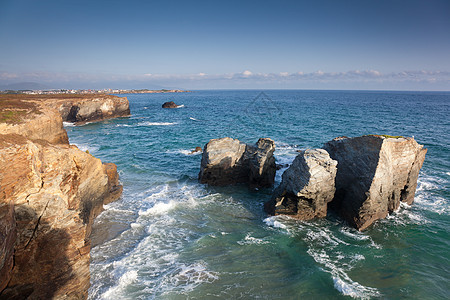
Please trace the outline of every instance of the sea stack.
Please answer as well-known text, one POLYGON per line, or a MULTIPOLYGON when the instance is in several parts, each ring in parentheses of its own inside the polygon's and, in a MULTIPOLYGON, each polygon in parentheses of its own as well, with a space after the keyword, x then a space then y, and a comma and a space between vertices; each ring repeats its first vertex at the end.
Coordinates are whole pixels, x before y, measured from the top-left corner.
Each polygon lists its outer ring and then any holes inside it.
POLYGON ((170 101, 168 102, 164 102, 166 103, 162 104, 162 108, 178 108, 178 105, 173 102, 174 101, 170 101))
POLYGON ((265 203, 265 210, 272 215, 285 214, 303 220, 309 220, 318 217, 326 217, 327 213, 327 204, 333 199, 335 191, 335 182, 337 161, 331 159, 327 151, 320 149, 308 149, 300 152, 292 163, 282 176, 282 181, 279 187, 275 190, 271 200, 265 203))
POLYGON ((219 139, 212 139, 204 147, 201 163, 201 169, 199 175, 199 182, 211 185, 221 186, 242 183, 246 183, 250 186, 255 188, 262 187, 268 187, 273 185, 276 169, 275 159, 273 153, 275 149, 275 145, 273 140, 266 138, 262 138, 254 145, 245 144, 236 139, 227 137, 219 139))
POLYGON ((419 172, 424 161, 427 150, 412 138, 372 135, 352 138, 340 137, 326 143, 323 148, 328 151, 330 157, 338 162, 336 180, 336 191, 334 199, 331 204, 345 220, 360 230, 364 230, 378 219, 384 218, 398 208, 401 201, 409 204, 413 203, 419 172))

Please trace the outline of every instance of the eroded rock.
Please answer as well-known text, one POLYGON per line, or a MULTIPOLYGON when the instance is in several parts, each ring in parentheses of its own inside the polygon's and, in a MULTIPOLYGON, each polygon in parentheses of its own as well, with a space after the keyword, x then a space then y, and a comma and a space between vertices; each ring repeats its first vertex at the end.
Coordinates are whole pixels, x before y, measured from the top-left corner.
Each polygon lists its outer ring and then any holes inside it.
POLYGON ((308 220, 317 217, 326 217, 327 211, 327 204, 333 199, 335 191, 335 181, 337 161, 331 159, 327 151, 320 149, 308 149, 300 152, 292 163, 282 176, 282 181, 279 187, 275 190, 271 200, 265 203, 265 209, 268 213, 273 215, 284 214, 303 220, 308 220))
POLYGON ((6 249, 1 249, 1 257, 4 263, 0 268, 3 288, 3 278, 8 278, 7 287, 1 293, 2 298, 38 299, 67 298, 86 299, 89 285, 90 234, 94 217, 100 213, 105 202, 114 200, 120 196, 117 173, 114 165, 103 165, 100 160, 80 150, 75 146, 50 144, 44 141, 31 141, 21 135, 0 135, 0 212, 4 217, 0 223, 0 236, 5 237, 7 241, 11 241, 11 233, 17 231, 13 243, 7 242, 6 249), (10 254, 14 252, 14 267, 10 268, 10 254))
POLYGON ((332 205, 348 222, 360 230, 364 230, 378 219, 384 218, 399 207, 401 201, 409 204, 413 203, 419 171, 422 166, 427 150, 420 145, 412 138, 388 138, 381 136, 363 136, 354 138, 340 137, 326 143, 323 148, 329 152, 331 158, 338 161, 338 168, 336 178, 336 193, 332 205))
POLYGON ((275 148, 274 142, 270 139, 261 137, 255 145, 249 145, 241 142, 238 140, 227 137, 219 139, 212 139, 204 147, 199 176, 199 182, 220 186, 242 183, 247 183, 253 187, 267 187, 273 185, 276 170, 275 159, 273 155, 275 148))
POLYGON ((166 102, 162 104, 162 108, 179 108, 177 107, 179 106, 172 101, 168 101, 170 102, 166 102))

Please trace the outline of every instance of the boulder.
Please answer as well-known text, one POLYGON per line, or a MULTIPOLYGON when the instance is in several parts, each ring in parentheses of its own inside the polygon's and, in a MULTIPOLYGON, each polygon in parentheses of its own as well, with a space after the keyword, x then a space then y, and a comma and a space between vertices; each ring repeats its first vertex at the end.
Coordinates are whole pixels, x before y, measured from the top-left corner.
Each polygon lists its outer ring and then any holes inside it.
POLYGON ((199 177, 199 182, 219 186, 246 183, 253 187, 267 187, 273 185, 276 170, 275 159, 273 155, 275 148, 273 140, 266 138, 262 138, 254 145, 249 145, 241 142, 238 140, 227 137, 219 139, 211 139, 205 146, 203 152, 199 177))
POLYGON ((178 105, 176 104, 172 101, 168 102, 165 102, 162 106, 162 108, 178 108, 178 105))
POLYGON ((360 230, 364 230, 378 219, 384 218, 399 207, 400 202, 413 203, 419 171, 422 166, 427 150, 417 143, 413 138, 393 137, 372 135, 352 138, 342 137, 337 138, 325 144, 323 148, 329 152, 331 158, 338 161, 336 180, 336 191, 334 199, 330 204, 352 225, 360 230))
POLYGON ((279 187, 275 190, 271 200, 265 203, 265 209, 268 213, 273 215, 286 214, 302 220, 308 220, 317 217, 326 217, 327 211, 327 204, 333 199, 335 191, 335 178, 337 170, 337 161, 331 159, 327 151, 320 149, 308 149, 300 152, 292 163, 282 176, 282 181, 279 187))

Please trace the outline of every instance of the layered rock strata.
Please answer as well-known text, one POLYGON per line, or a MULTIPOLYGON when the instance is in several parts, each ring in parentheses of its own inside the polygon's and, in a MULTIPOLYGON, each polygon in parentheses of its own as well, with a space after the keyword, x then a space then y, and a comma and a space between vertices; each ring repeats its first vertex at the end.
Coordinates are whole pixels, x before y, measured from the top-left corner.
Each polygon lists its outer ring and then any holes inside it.
POLYGON ((336 180, 336 193, 332 205, 348 222, 360 230, 364 230, 378 219, 384 218, 398 208, 401 202, 413 203, 419 172, 422 166, 427 150, 420 145, 412 138, 387 138, 383 136, 363 136, 354 138, 340 137, 325 144, 323 148, 329 152, 331 158, 338 161, 336 180))
POLYGON ((65 94, 43 95, 5 95, 0 95, 0 103, 9 101, 14 103, 14 107, 17 108, 19 104, 36 105, 43 109, 56 109, 59 113, 64 121, 82 124, 88 122, 100 121, 105 119, 130 116, 129 102, 126 97, 121 97, 110 95, 97 94, 91 95, 76 95, 65 94))
POLYGON ((62 119, 59 112, 45 103, 24 100, 25 104, 16 99, 16 107, 6 107, 6 102, 1 103, 0 144, 0 299, 86 299, 89 283, 90 236, 93 220, 101 211, 104 204, 115 200, 121 195, 122 189, 118 179, 117 168, 114 164, 103 164, 100 160, 68 143, 66 134, 62 126, 62 119), (58 128, 53 131, 46 128, 58 128), (65 138, 60 138, 63 131, 65 138))
POLYGON ((265 210, 269 213, 275 215, 282 214, 286 214, 302 220, 309 220, 318 217, 326 217, 327 213, 327 204, 333 199, 335 191, 335 178, 337 170, 337 161, 331 159, 327 151, 320 149, 308 149, 300 152, 292 163, 282 176, 282 181, 279 187, 275 190, 271 200, 265 203, 265 210))
POLYGON ((199 175, 199 182, 211 185, 221 186, 242 183, 246 183, 253 187, 268 187, 273 184, 276 170, 275 158, 272 156, 276 146, 271 139, 266 138, 262 138, 254 145, 245 144, 236 139, 228 138, 212 139, 204 147, 201 163, 201 167, 199 175))

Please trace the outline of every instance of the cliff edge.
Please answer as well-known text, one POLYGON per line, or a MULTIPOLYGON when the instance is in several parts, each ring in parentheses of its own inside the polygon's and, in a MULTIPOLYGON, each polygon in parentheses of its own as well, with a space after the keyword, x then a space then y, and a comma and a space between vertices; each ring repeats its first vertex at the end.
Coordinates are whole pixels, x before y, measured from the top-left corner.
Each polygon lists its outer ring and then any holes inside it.
MULTIPOLYGON (((0 99, 0 271, 0 299, 86 299, 90 281, 89 271, 90 249, 90 236, 93 220, 103 210, 103 205, 119 198, 122 192, 122 187, 119 182, 116 165, 112 164, 103 164, 100 160, 68 143, 67 134, 62 125, 63 118, 58 108, 62 103, 53 99, 22 99, 14 95, 12 99, 0 99)), ((88 99, 78 99, 78 103, 87 105, 88 99)))

